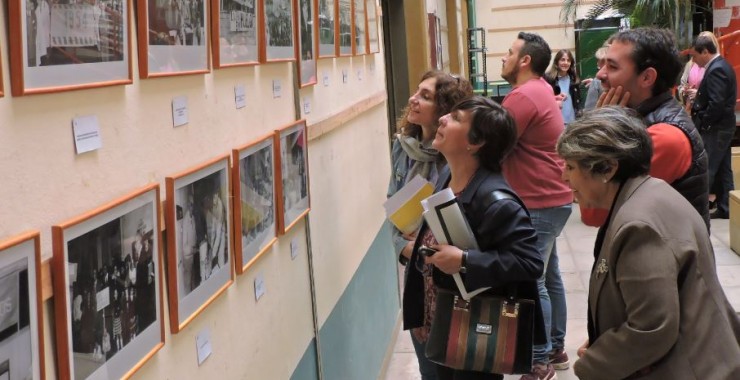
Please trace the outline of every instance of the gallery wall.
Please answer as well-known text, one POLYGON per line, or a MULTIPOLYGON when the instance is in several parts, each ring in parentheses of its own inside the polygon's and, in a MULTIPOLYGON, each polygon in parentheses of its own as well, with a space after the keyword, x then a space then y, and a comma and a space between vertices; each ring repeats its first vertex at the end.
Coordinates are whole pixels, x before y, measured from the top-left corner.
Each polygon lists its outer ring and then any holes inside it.
MULTIPOLYGON (((51 228, 154 182, 160 186, 161 201, 166 202, 164 178, 199 165, 299 119, 306 119, 311 210, 308 215, 287 232, 256 262, 179 333, 172 334, 168 325, 167 289, 164 276, 164 346, 135 372, 133 378, 205 378, 286 379, 294 376, 312 378, 319 365, 309 359, 317 343, 329 369, 333 366, 330 354, 339 348, 323 346, 316 330, 334 340, 347 330, 346 324, 329 322, 357 278, 378 272, 377 281, 393 286, 362 286, 361 293, 372 304, 352 306, 356 313, 368 308, 383 311, 377 315, 379 330, 364 328, 364 335, 353 337, 351 353, 364 346, 374 361, 355 366, 365 372, 361 376, 376 377, 395 326, 398 308, 394 259, 386 248, 387 229, 380 205, 385 198, 389 175, 388 126, 383 53, 318 59, 316 85, 300 88, 296 83, 296 63, 292 61, 217 69, 201 74, 139 79, 135 17, 130 18, 133 84, 22 96, 11 96, 9 37, 7 8, 0 6, 0 57, 4 95, 0 100, 0 178, 4 178, 0 191, 0 240, 28 230, 39 230, 42 261, 52 258, 51 228), (99 119, 101 147, 91 152, 76 154, 71 120, 93 114, 99 119), (180 96, 187 99, 188 123, 173 128, 172 101, 180 96), (195 341, 198 335, 208 338, 212 354, 199 366, 195 341), (245 86, 247 107, 236 109, 235 86, 245 86), (263 279, 265 294, 255 300, 255 279, 263 279), (280 86, 279 97, 274 89, 277 82, 280 86), (363 265, 368 269, 358 277, 363 265)), ((53 295, 43 303, 45 363, 47 378, 57 378, 54 302, 58 298, 53 295)))

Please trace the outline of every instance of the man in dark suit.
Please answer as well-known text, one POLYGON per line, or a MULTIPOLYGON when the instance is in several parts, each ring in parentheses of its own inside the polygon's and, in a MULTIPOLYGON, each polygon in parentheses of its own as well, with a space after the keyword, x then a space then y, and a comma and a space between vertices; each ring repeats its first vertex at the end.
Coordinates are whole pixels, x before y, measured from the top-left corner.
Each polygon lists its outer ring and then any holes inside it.
POLYGON ((729 219, 729 191, 734 190, 731 163, 731 141, 734 135, 736 127, 735 114, 734 110, 737 96, 737 84, 734 70, 718 52, 718 48, 709 36, 698 36, 694 42, 690 52, 696 64, 705 68, 705 73, 696 95, 692 108, 692 117, 696 127, 700 131, 709 160, 708 175, 708 184, 716 195, 717 208, 709 217, 729 219))

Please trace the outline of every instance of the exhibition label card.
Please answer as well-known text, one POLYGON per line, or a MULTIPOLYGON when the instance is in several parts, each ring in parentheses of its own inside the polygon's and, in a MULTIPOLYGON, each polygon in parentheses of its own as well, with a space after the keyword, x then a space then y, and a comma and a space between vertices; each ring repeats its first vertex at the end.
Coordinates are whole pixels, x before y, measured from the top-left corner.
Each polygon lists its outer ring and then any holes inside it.
POLYGON ((363 70, 362 69, 358 69, 357 72, 357 77, 358 81, 362 81, 363 74, 363 70))
POLYGON ((199 366, 211 355, 212 351, 212 346, 211 346, 209 330, 206 328, 196 335, 196 343, 198 364, 199 366))
POLYGON ((259 273, 255 278, 254 282, 255 294, 255 299, 258 300, 265 294, 266 290, 264 282, 264 277, 262 273, 259 273))
POLYGON ((188 111, 187 96, 179 96, 172 99, 173 126, 178 127, 184 125, 188 123, 188 111))
POLYGON ((348 73, 347 69, 343 69, 342 72, 342 82, 346 84, 348 80, 348 73))
POLYGON ((323 71, 323 83, 324 87, 328 87, 330 83, 329 76, 329 74, 327 70, 323 71))
POLYGON ((236 108, 239 109, 246 107, 246 90, 244 85, 237 85, 234 90, 235 92, 235 100, 236 108))
POLYGON ((273 98, 280 98, 281 96, 282 89, 281 80, 277 79, 276 79, 272 81, 273 87, 273 98))
POLYGON ((100 134, 100 130, 97 116, 92 115, 73 118, 73 131, 75 142, 75 147, 77 154, 80 154, 98 149, 102 147, 102 142, 100 134))
POLYGON ((294 260, 298 255, 299 242, 297 237, 291 240, 290 247, 291 255, 291 259, 294 260))
POLYGON ((304 109, 304 114, 307 115, 311 113, 311 103, 309 99, 304 99, 303 107, 304 109))

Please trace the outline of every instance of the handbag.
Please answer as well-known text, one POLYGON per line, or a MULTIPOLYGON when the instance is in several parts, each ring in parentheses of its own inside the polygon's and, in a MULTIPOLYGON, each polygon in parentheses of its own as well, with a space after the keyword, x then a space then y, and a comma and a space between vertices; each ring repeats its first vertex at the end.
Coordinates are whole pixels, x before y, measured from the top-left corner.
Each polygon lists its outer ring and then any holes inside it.
POLYGON ((477 295, 466 301, 458 292, 438 288, 435 313, 426 347, 426 355, 431 361, 454 369, 490 373, 504 374, 527 373, 531 371, 532 359, 534 316, 535 304, 533 300, 512 297, 477 295))

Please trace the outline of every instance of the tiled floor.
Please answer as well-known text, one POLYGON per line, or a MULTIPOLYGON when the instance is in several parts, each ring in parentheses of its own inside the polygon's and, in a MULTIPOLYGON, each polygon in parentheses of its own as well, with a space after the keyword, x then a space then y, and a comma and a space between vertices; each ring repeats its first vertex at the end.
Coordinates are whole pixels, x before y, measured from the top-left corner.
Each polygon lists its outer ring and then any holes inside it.
MULTIPOLYGON (((581 224, 578 208, 574 206, 574 211, 557 242, 561 273, 565 284, 567 295, 568 319, 566 341, 566 348, 572 363, 576 357, 576 350, 586 339, 586 308, 588 279, 593 260, 593 244, 598 230, 581 224)), ((729 220, 712 220, 712 238, 717 264, 717 271, 721 282, 730 301, 736 310, 740 310, 740 257, 729 248, 729 220)), ((415 355, 408 332, 399 331, 394 350, 385 378, 387 380, 421 380, 415 355)), ((557 372, 557 379, 562 380, 577 380, 572 369, 557 372)), ((520 376, 506 376, 504 380, 516 380, 520 376)))

